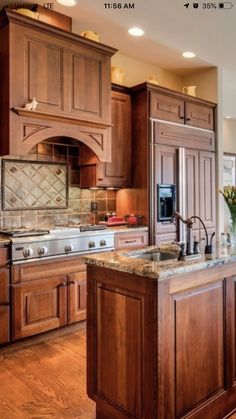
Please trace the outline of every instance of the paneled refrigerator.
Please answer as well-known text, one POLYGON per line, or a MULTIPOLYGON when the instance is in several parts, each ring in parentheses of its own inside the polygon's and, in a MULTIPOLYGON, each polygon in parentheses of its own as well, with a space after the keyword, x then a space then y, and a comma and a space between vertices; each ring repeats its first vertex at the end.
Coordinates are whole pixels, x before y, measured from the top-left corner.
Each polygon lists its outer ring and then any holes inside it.
MULTIPOLYGON (((194 215, 200 216, 207 228, 209 234, 215 231, 216 219, 216 197, 215 174, 215 160, 214 143, 213 139, 214 133, 211 131, 199 129, 190 129, 186 127, 180 127, 176 124, 165 123, 151 120, 152 128, 152 140, 150 144, 150 172, 149 176, 150 182, 150 238, 152 244, 171 241, 185 241, 185 227, 183 223, 175 222, 171 222, 171 214, 175 209, 182 214, 185 219, 194 215)), ((193 237, 199 241, 206 236, 201 226, 197 221, 193 226, 193 237)))

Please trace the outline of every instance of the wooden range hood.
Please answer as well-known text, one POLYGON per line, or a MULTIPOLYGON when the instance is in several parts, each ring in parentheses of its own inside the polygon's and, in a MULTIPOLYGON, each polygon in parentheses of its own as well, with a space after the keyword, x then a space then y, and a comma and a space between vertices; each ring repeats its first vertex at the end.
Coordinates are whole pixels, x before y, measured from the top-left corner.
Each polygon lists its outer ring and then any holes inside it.
POLYGON ((62 137, 72 138, 85 144, 94 152, 100 161, 109 161, 111 157, 111 100, 110 61, 111 57, 116 51, 115 49, 19 14, 13 11, 3 10, 0 15, 0 74, 2 82, 2 91, 0 97, 0 155, 14 154, 21 155, 26 154, 38 143, 53 137, 62 137), (35 111, 24 109, 25 104, 31 101, 35 97, 39 104, 35 111))

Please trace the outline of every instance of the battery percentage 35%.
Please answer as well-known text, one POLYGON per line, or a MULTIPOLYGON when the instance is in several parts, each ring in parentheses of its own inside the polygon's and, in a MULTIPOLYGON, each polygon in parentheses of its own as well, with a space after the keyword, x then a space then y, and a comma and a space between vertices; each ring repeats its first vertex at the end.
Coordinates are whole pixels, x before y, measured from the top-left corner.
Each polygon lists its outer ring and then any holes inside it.
POLYGON ((216 9, 218 8, 218 4, 216 3, 211 3, 213 2, 209 3, 208 2, 206 3, 202 3, 202 8, 205 9, 216 9))

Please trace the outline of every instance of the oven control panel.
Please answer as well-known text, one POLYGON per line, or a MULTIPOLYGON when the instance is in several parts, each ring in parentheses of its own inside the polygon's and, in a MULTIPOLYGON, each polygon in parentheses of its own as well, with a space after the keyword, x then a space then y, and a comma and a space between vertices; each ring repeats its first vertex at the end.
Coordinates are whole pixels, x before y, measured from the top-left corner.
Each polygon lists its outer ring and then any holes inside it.
POLYGON ((14 238, 12 245, 12 263, 39 258, 50 257, 62 255, 77 254, 86 254, 90 252, 110 250, 114 250, 114 233, 90 235, 85 235, 85 237, 83 232, 82 235, 77 237, 61 238, 48 240, 48 235, 47 240, 43 241, 32 237, 23 243, 23 238, 14 238))

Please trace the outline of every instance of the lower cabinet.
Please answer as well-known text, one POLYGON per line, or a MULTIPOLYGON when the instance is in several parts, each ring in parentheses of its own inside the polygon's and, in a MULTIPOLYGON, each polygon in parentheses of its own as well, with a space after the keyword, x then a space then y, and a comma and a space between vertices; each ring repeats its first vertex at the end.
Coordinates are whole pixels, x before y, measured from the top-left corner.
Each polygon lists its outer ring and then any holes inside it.
POLYGON ((16 340, 25 337, 30 336, 82 320, 86 319, 86 266, 82 263, 80 258, 77 258, 62 260, 55 262, 42 262, 18 265, 12 268, 12 283, 11 287, 12 295, 12 340, 16 340))
POLYGON ((0 344, 8 343, 10 339, 10 309, 9 280, 9 268, 7 264, 9 256, 8 254, 9 248, 0 248, 0 266, 3 265, 0 269, 0 344))

